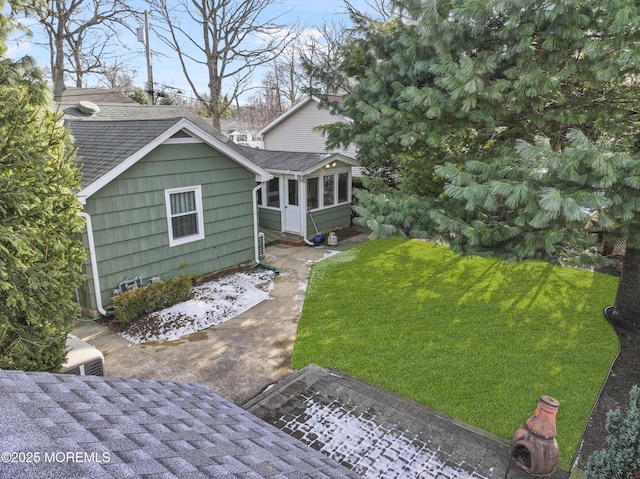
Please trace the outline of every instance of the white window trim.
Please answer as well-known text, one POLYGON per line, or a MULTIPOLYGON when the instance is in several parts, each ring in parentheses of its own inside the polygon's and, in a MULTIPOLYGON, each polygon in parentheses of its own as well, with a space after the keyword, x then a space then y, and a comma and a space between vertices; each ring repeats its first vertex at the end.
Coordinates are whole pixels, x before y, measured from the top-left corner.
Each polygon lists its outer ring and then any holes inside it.
POLYGON ((346 171, 332 171, 329 173, 322 173, 318 175, 314 175, 307 178, 308 181, 311 178, 319 178, 318 197, 319 195, 318 207, 310 210, 312 211, 316 211, 333 208, 342 205, 349 204, 352 193, 352 179, 350 174, 346 171), (334 203, 331 205, 324 205, 324 176, 334 176, 334 203), (338 194, 339 174, 343 173, 348 173, 347 194, 348 200, 340 202, 338 200, 338 194))
POLYGON ((165 190, 165 202, 167 217, 167 221, 169 241, 169 246, 172 247, 181 245, 204 239, 204 224, 201 185, 185 187, 165 190), (172 218, 170 196, 174 194, 186 192, 194 192, 195 196, 197 220, 198 226, 198 233, 193 235, 186 236, 174 239, 173 236, 172 218))
POLYGON ((282 189, 283 187, 282 182, 282 178, 278 178, 278 190, 279 200, 280 206, 274 207, 276 206, 270 206, 267 204, 268 200, 268 181, 263 184, 261 189, 262 193, 262 200, 258 207, 269 210, 280 211, 282 210, 282 200, 283 202, 282 193, 282 189))

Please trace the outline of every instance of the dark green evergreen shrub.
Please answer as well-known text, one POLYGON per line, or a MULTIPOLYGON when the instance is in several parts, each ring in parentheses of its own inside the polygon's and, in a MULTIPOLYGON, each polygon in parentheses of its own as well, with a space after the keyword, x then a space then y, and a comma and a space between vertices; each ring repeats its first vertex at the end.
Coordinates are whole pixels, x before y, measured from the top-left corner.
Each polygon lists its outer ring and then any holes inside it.
POLYGON ((126 323, 142 315, 145 311, 145 306, 143 290, 141 289, 135 289, 123 293, 113 297, 112 301, 115 309, 115 316, 117 321, 121 323, 126 323))
POLYGON ((28 17, 35 7, 45 6, 42 2, 0 1, 0 369, 57 372, 66 358, 66 338, 72 327, 72 319, 78 312, 73 293, 82 282, 82 266, 86 255, 79 236, 85 223, 80 216, 81 206, 75 193, 80 189, 80 177, 72 146, 70 131, 62 123, 61 116, 52 106, 47 84, 35 60, 28 57, 17 60, 8 57, 6 41, 18 27, 14 19, 28 17))
POLYGON ((160 310, 182 301, 189 299, 191 295, 191 289, 193 282, 191 277, 186 275, 168 279, 157 283, 153 283, 143 288, 128 291, 114 297, 113 302, 116 320, 121 323, 126 323, 140 316, 160 310))
POLYGON ((608 412, 606 428, 609 434, 607 439, 608 449, 595 452, 589 456, 585 471, 585 479, 633 479, 640 476, 640 388, 636 385, 631 389, 629 408, 625 413, 618 409, 608 412))

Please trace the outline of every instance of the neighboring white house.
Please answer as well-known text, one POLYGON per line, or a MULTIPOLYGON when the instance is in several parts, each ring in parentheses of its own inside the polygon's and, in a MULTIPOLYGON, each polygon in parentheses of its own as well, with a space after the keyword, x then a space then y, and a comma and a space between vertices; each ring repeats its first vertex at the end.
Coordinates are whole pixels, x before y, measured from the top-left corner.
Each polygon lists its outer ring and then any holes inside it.
POLYGON ((229 119, 223 118, 221 121, 221 129, 223 134, 237 144, 248 147, 264 149, 264 144, 262 140, 258 138, 256 131, 244 123, 234 119, 229 119))
MULTIPOLYGON (((350 158, 356 158, 356 149, 354 145, 346 149, 340 149, 328 150, 325 145, 325 136, 321 131, 317 131, 315 127, 338 122, 351 122, 348 118, 333 114, 328 110, 320 107, 320 97, 312 96, 297 103, 259 131, 256 135, 263 140, 265 149, 276 151, 286 151, 324 153, 339 153, 350 158)), ((361 176, 359 167, 354 167, 353 176, 361 176)), ((337 101, 341 98, 336 96, 329 98, 337 101)))

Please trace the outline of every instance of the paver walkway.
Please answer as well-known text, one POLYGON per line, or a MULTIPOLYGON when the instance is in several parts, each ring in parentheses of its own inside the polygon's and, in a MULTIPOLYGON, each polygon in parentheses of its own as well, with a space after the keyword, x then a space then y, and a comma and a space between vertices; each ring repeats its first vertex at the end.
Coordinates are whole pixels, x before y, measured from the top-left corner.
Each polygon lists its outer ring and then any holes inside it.
MULTIPOLYGON (((427 479, 512 479, 530 477, 511 464, 508 441, 402 397, 336 370, 311 365, 293 374, 243 406, 251 412, 366 478, 379 479, 404 478, 427 479)), ((549 478, 553 479, 566 479, 570 474, 558 468, 549 478)))

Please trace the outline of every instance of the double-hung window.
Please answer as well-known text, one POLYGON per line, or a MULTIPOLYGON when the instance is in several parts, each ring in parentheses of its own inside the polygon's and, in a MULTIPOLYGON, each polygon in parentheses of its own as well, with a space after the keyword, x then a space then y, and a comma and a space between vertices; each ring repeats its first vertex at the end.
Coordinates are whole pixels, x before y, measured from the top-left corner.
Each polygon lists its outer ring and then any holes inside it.
POLYGON ((204 238, 204 223, 203 219, 201 186, 191 186, 193 187, 180 188, 165 190, 165 197, 168 223, 169 241, 169 246, 175 246, 199 240, 204 238))

